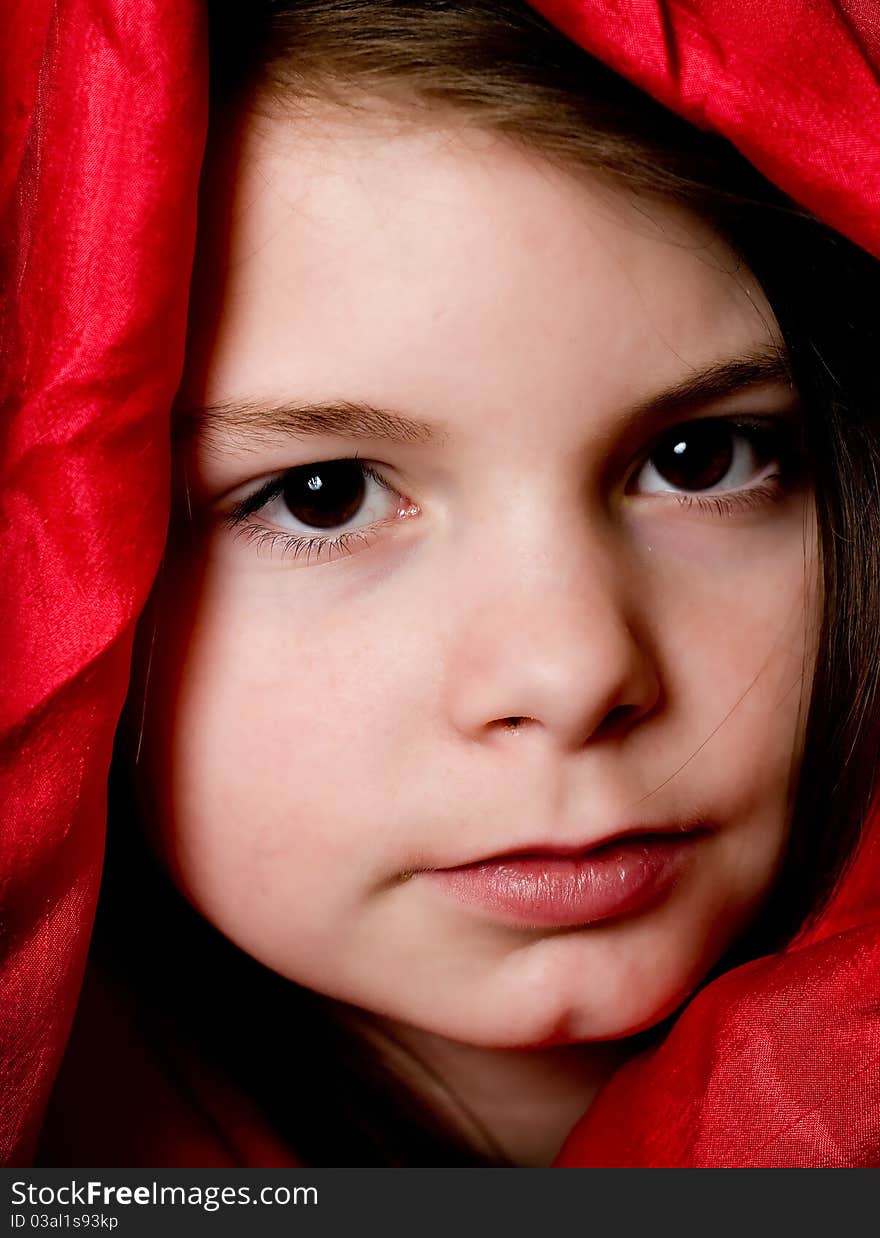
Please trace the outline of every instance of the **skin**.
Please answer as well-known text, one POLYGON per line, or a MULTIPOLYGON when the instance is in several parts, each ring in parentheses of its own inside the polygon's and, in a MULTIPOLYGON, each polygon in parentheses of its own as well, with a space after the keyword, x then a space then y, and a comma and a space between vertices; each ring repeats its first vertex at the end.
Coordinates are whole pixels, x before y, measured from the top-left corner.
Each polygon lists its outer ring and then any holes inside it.
MULTIPOLYGON (((479 1148, 499 1147, 518 1164, 547 1164, 633 1035, 676 1010, 756 914, 772 886, 786 845, 792 775, 797 773, 817 602, 812 498, 802 485, 727 514, 686 505, 643 466, 658 433, 691 417, 792 413, 796 398, 786 383, 768 383, 654 422, 631 420, 640 403, 711 363, 764 348, 778 339, 772 314, 753 278, 700 220, 669 204, 634 202, 596 177, 565 172, 502 140, 423 115, 416 123, 378 106, 369 117, 248 115, 211 156, 182 408, 264 401, 363 400, 440 426, 438 442, 394 445, 361 436, 236 433, 212 416, 178 454, 179 510, 154 605, 155 624, 138 773, 156 844, 180 889, 215 926, 267 966, 329 996, 373 1038, 394 1046, 400 1068, 479 1148), (631 914, 562 930, 511 923, 438 890, 423 872, 526 847, 593 843, 627 827, 699 821, 706 825, 678 882, 658 901, 631 914), (356 455, 379 470, 398 495, 373 487, 360 524, 374 529, 350 554, 290 557, 238 534, 222 520, 235 502, 287 468, 356 455), (430 1085, 410 1071, 414 1054, 441 1079, 430 1085)), ((248 520, 264 529, 305 530, 276 503, 248 520)), ((748 489, 774 470, 760 459, 732 489, 748 489)))

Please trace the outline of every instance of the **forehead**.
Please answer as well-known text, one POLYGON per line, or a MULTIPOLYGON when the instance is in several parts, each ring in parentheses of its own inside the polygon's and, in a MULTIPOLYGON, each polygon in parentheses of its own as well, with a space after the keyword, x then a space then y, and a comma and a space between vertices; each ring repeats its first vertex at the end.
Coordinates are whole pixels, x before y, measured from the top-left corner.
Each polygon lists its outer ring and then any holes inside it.
POLYGON ((204 402, 346 396, 447 416, 451 398, 465 413, 478 395, 481 409, 503 406, 515 390, 521 400, 583 401, 585 391, 610 407, 637 401, 695 369, 776 338, 772 314, 755 280, 705 222, 683 207, 628 195, 596 174, 568 172, 505 139, 444 119, 429 120, 374 110, 362 119, 327 111, 304 116, 246 114, 237 130, 215 145, 206 170, 187 382, 204 402))

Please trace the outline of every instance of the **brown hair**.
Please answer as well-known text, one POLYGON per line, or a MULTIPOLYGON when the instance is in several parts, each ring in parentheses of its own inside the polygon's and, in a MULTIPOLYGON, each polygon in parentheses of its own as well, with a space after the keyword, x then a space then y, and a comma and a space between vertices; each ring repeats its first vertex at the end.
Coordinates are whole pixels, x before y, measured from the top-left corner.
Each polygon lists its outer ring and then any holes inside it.
MULTIPOLYGON (((313 104, 331 102, 358 117, 378 100, 435 118, 438 108, 538 153, 569 171, 606 175, 636 195, 682 202, 713 222, 764 288, 778 321, 804 412, 804 431, 815 487, 824 601, 816 669, 809 697, 803 762, 793 791, 792 837, 784 870, 769 904, 745 939, 714 970, 777 947, 820 909, 855 848, 875 786, 879 745, 880 584, 875 547, 880 544, 880 438, 876 368, 880 264, 791 202, 757 173, 723 138, 697 130, 600 65, 519 0, 301 0, 263 5, 249 1, 212 8, 212 85, 215 124, 244 102, 306 114, 313 104)), ((273 974, 227 942, 180 898, 149 858, 129 823, 112 831, 100 936, 143 981, 151 1023, 186 1022, 209 1056, 243 1081, 275 1126, 310 1165, 447 1165, 507 1163, 475 1153, 396 1080, 393 1071, 352 1032, 340 1006, 273 974), (281 1080, 277 1063, 289 1060, 290 1028, 296 1028, 297 1059, 309 1061, 307 1076, 281 1080), (138 937, 138 924, 166 924, 168 954, 138 937), (239 1009, 274 1012, 258 1022, 230 1017, 230 989, 239 1009), (139 915, 137 897, 150 898, 150 917, 139 915)), ((117 816, 132 812, 121 761, 113 782, 117 816)))

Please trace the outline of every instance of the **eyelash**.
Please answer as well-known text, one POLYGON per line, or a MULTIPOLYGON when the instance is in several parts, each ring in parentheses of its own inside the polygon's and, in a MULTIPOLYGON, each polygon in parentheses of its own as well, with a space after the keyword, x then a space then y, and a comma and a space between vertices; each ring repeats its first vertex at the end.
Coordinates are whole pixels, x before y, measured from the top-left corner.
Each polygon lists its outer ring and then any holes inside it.
MULTIPOLYGON (((744 417, 704 418, 700 422, 720 422, 780 463, 779 469, 754 486, 708 494, 665 491, 656 492, 675 499, 682 508, 723 517, 758 508, 767 503, 779 501, 787 494, 799 472, 801 455, 795 444, 795 425, 786 417, 764 418, 744 417)), ((271 558, 276 553, 295 562, 304 557, 306 565, 351 554, 357 548, 371 545, 383 527, 395 519, 377 521, 371 525, 346 531, 334 536, 311 536, 272 529, 249 522, 249 518, 281 494, 291 469, 271 480, 258 490, 235 505, 223 519, 235 534, 260 549, 267 549, 271 558)), ((655 439, 630 476, 636 476, 658 451, 667 435, 682 430, 677 424, 655 439)), ((387 480, 368 464, 361 462, 362 474, 393 494, 397 493, 387 480)))
POLYGON ((313 551, 318 562, 323 554, 328 559, 353 553, 356 542, 366 546, 372 544, 373 538, 369 535, 378 528, 352 530, 333 537, 305 537, 301 535, 265 529, 255 525, 243 525, 236 530, 237 535, 242 536, 249 542, 268 549, 270 556, 277 550, 281 556, 294 561, 304 556, 309 565, 313 551))
MULTIPOLYGON (((334 536, 311 536, 267 528, 248 522, 248 517, 261 509, 283 492, 288 474, 294 470, 288 470, 234 506, 223 519, 232 528, 235 536, 244 538, 248 543, 256 545, 258 551, 263 548, 267 549, 271 558, 277 552, 283 557, 295 561, 305 555, 306 566, 312 561, 312 553, 319 562, 322 556, 329 559, 353 553, 356 545, 369 546, 379 530, 391 520, 379 521, 370 526, 350 530, 334 536)), ((397 493, 384 477, 368 464, 361 462, 360 466, 365 477, 371 479, 387 491, 397 493)))
POLYGON ((709 493, 666 491, 657 492, 676 500, 680 507, 722 517, 756 509, 767 503, 780 501, 791 491, 803 474, 805 465, 803 446, 800 440, 800 425, 790 417, 782 416, 738 416, 702 418, 672 426, 655 439, 629 476, 636 477, 669 437, 681 432, 684 426, 692 430, 695 425, 720 424, 736 435, 747 440, 760 457, 778 462, 777 470, 766 476, 758 484, 709 493))
MULTIPOLYGON (((768 502, 779 501, 785 494, 784 488, 763 484, 740 491, 703 496, 696 494, 670 494, 682 508, 691 509, 695 507, 702 512, 722 516, 730 516, 746 510, 751 510, 762 506, 768 502)), ((770 482, 778 479, 780 474, 772 474, 764 482, 770 482)))

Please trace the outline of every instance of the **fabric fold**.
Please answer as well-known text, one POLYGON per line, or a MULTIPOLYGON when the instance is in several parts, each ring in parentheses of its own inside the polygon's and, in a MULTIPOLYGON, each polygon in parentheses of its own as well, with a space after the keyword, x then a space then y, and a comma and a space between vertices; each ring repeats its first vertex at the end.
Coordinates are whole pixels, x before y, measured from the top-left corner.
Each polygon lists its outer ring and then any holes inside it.
POLYGON ((0 844, 0 911, 3 927, 0 997, 0 1157, 7 1165, 28 1163, 75 1009, 100 880, 111 742, 128 681, 133 625, 146 600, 162 551, 168 507, 168 415, 181 367, 207 97, 206 40, 201 6, 165 0, 61 0, 7 7, 0 29, 4 64, 2 181, 3 295, 0 317, 4 438, 0 482, 3 575, 0 621, 6 644, 0 725, 3 832, 0 844))

